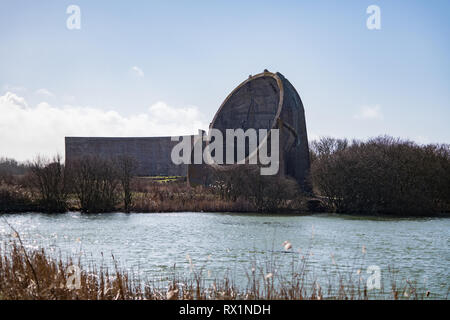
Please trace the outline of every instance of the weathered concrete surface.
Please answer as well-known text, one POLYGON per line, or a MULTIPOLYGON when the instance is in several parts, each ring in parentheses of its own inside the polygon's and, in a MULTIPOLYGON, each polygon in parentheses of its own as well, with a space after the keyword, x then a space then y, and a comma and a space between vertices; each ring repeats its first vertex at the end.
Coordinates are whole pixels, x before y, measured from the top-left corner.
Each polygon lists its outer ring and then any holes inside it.
MULTIPOLYGON (((230 93, 217 112, 209 128, 220 129, 225 137, 225 129, 234 129, 241 128, 245 130, 250 128, 259 129, 280 129, 280 168, 279 175, 287 175, 295 178, 303 190, 310 191, 310 187, 307 179, 310 168, 309 151, 304 110, 303 104, 297 92, 290 82, 279 73, 273 73, 266 71, 246 80, 230 93)), ((233 165, 188 165, 188 180, 191 185, 211 183, 214 170, 233 170, 233 165)), ((247 160, 256 150, 246 150, 247 160)))
MULTIPOLYGON (((310 191, 310 187, 307 179, 310 168, 309 151, 304 110, 303 104, 297 92, 290 82, 279 73, 272 73, 265 70, 263 73, 250 77, 239 85, 225 100, 217 112, 210 126, 222 131, 225 137, 225 130, 241 128, 245 130, 249 128, 260 129, 280 129, 280 168, 279 175, 287 175, 295 178, 303 190, 310 191)), ((211 176, 211 170, 232 170, 234 166, 216 165, 174 165, 170 158, 172 149, 178 142, 171 141, 171 137, 125 138, 66 137, 66 162, 79 157, 92 155, 106 157, 114 157, 120 155, 127 155, 135 158, 139 163, 138 175, 145 176, 165 175, 170 176, 188 176, 188 180, 191 185, 202 184, 208 184, 211 176)), ((253 150, 246 149, 246 157, 252 154, 253 150)))
POLYGON ((137 174, 141 176, 186 176, 187 172, 187 165, 177 165, 173 164, 170 157, 173 146, 179 142, 172 142, 170 137, 129 137, 125 138, 107 137, 65 137, 65 150, 66 162, 85 156, 96 156, 110 158, 121 155, 126 155, 135 158, 139 164, 137 174))

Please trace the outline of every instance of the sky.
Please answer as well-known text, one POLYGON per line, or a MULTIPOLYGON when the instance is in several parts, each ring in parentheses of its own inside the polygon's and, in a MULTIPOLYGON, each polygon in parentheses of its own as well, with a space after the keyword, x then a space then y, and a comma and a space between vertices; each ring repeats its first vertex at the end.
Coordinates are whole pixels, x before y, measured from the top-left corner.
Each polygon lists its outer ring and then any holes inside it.
POLYGON ((230 92, 250 75, 260 73, 265 69, 283 74, 296 88, 304 104, 309 140, 327 136, 364 139, 385 134, 414 140, 420 143, 450 143, 450 40, 450 2, 446 0, 422 1, 379 1, 375 0, 331 1, 233 1, 99 1, 46 1, 0 0, 0 155, 25 160, 38 155, 64 154, 64 136, 158 136, 195 134, 199 128, 206 129, 220 105, 230 92), (371 15, 366 10, 372 4, 380 8, 380 29, 369 29, 366 22, 371 15), (68 29, 67 22, 73 12, 66 13, 71 4, 80 8, 80 29, 68 29))

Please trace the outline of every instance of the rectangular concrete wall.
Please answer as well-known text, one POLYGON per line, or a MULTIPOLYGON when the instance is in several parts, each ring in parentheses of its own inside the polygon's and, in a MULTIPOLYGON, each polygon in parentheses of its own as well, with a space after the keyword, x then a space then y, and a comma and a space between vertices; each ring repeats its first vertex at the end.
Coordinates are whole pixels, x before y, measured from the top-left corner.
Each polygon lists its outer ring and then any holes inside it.
POLYGON ((66 162, 85 156, 98 156, 108 158, 112 158, 121 155, 126 155, 135 158, 139 164, 137 175, 142 176, 186 176, 187 172, 187 165, 182 164, 178 165, 173 164, 171 160, 171 153, 173 146, 177 144, 177 141, 171 141, 171 137, 143 137, 129 138, 89 137, 65 137, 65 156, 66 162))

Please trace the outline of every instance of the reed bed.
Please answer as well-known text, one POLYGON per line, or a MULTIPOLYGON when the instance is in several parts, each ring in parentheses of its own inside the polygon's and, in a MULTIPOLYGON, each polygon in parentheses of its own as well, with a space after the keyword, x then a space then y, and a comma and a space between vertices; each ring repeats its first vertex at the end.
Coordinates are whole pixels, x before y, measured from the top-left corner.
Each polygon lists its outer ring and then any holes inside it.
POLYGON ((189 256, 190 271, 188 275, 180 275, 174 270, 170 276, 157 280, 142 279, 138 274, 120 268, 117 260, 112 256, 112 267, 90 263, 83 265, 79 256, 75 259, 69 256, 64 258, 47 253, 45 249, 25 249, 19 235, 14 231, 14 238, 0 247, 0 299, 15 300, 73 300, 196 300, 254 300, 265 299, 288 300, 312 300, 335 299, 351 300, 368 299, 426 299, 431 293, 425 289, 418 288, 415 283, 408 281, 400 281, 394 277, 395 272, 391 272, 390 287, 375 293, 370 292, 360 277, 353 277, 359 272, 331 272, 327 284, 319 284, 315 272, 309 268, 308 253, 298 261, 293 259, 289 271, 280 267, 276 258, 272 257, 262 262, 255 259, 250 269, 244 273, 248 284, 238 286, 234 276, 227 271, 222 277, 211 277, 210 272, 196 267, 189 256))
POLYGON ((233 201, 222 199, 208 188, 201 187, 191 188, 184 183, 166 183, 152 182, 138 188, 133 195, 133 201, 131 210, 135 212, 179 212, 183 211, 200 212, 251 212, 256 210, 250 203, 244 199, 240 199, 233 201))
MULTIPOLYGON (((260 212, 259 208, 244 194, 234 199, 227 198, 217 192, 214 188, 201 186, 189 187, 185 181, 179 181, 163 183, 144 178, 135 179, 132 187, 133 193, 133 199, 131 207, 131 212, 184 212, 188 211, 193 212, 260 212)), ((291 213, 308 212, 307 201, 310 200, 305 197, 297 197, 296 199, 284 202, 269 212, 286 212, 291 213)))

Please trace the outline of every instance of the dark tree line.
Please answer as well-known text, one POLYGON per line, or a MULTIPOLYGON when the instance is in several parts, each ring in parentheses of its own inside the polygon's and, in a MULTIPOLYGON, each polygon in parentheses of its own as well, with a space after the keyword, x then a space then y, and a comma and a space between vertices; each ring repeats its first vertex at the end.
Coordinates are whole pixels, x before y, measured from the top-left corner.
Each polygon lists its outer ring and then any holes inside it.
POLYGON ((21 175, 26 173, 29 169, 29 164, 27 163, 21 163, 14 159, 4 157, 0 157, 0 177, 4 178, 11 178, 11 176, 16 175, 21 175))
MULTIPOLYGON (((383 136, 365 141, 325 138, 310 143, 311 169, 310 180, 315 195, 325 206, 327 211, 346 213, 414 215, 427 215, 450 211, 450 144, 419 145, 410 141, 383 136)), ((0 211, 27 211, 64 212, 73 206, 74 201, 82 212, 108 212, 120 209, 129 212, 133 205, 133 179, 137 166, 136 159, 124 156, 109 159, 92 156, 76 159, 65 165, 58 156, 51 159, 37 158, 33 161, 22 164, 10 159, 0 158, 0 211)), ((215 171, 215 184, 208 189, 195 192, 210 192, 220 199, 232 202, 245 199, 258 212, 278 212, 286 209, 303 210, 305 203, 309 207, 312 200, 307 201, 294 180, 287 177, 261 176, 258 169, 243 165, 231 171, 215 171)))
POLYGON ((422 146, 410 141, 398 139, 387 136, 383 136, 364 141, 349 141, 345 139, 324 138, 311 143, 311 179, 316 194, 322 197, 332 211, 348 213, 370 213, 420 215, 426 215, 450 210, 450 144, 433 144, 422 146))
POLYGON ((121 201, 125 211, 129 212, 132 199, 131 188, 131 182, 137 167, 137 162, 132 157, 122 156, 108 159, 94 156, 87 156, 71 161, 66 167, 58 156, 50 160, 38 158, 30 164, 30 170, 28 179, 36 192, 40 210, 48 212, 65 212, 68 208, 69 195, 74 195, 82 212, 89 213, 110 212, 116 210, 121 201))

